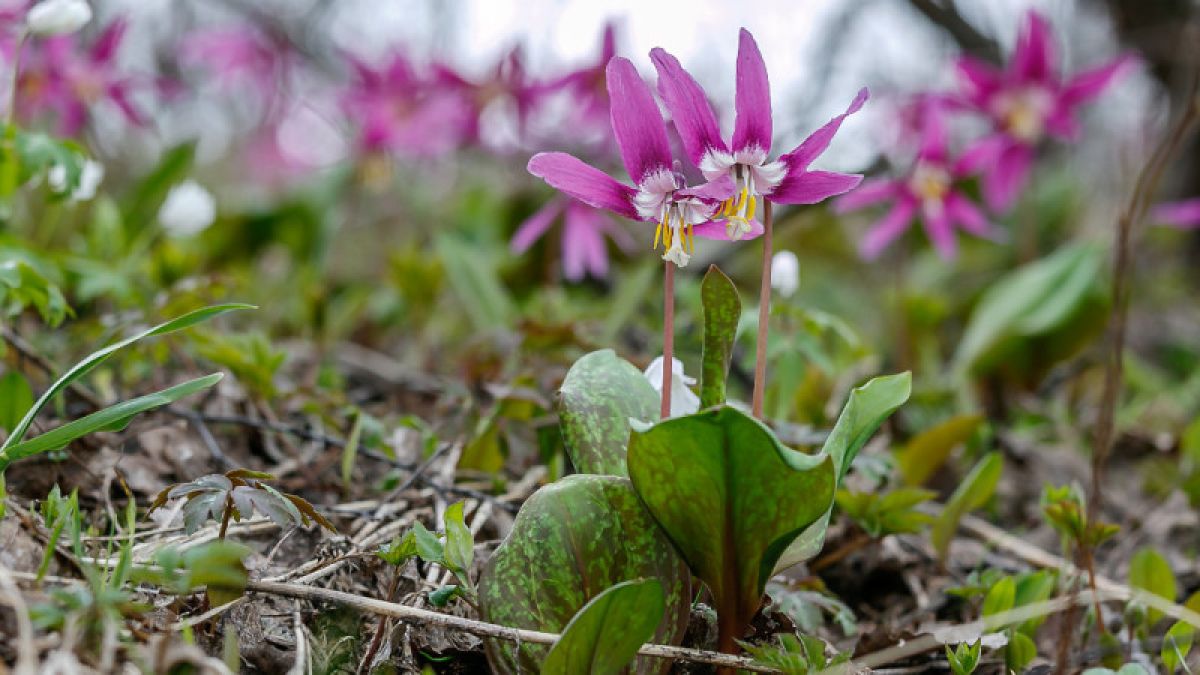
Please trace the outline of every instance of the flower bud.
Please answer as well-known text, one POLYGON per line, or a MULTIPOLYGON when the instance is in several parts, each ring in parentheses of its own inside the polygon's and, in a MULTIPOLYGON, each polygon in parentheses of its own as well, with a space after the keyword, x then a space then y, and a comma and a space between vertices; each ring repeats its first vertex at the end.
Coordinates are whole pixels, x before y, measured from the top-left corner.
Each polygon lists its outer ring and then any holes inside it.
POLYGON ((789 297, 796 291, 799 285, 799 264, 797 256, 793 252, 784 250, 777 253, 772 257, 771 266, 771 285, 784 297, 789 297))
POLYGON ((208 228, 214 222, 216 215, 216 205, 212 193, 193 180, 188 180, 171 189, 158 213, 158 220, 170 236, 185 237, 197 234, 208 228))
POLYGON ((26 25, 32 34, 40 36, 50 36, 61 35, 76 32, 92 19, 92 10, 85 0, 43 0, 31 8, 26 15, 26 25))

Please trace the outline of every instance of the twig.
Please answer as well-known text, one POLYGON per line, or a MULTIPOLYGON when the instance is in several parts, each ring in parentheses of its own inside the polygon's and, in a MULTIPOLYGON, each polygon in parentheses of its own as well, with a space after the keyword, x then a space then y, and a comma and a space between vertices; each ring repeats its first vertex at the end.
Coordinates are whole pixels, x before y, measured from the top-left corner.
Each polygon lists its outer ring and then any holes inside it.
POLYGON ((183 417, 193 426, 211 455, 226 472, 238 467, 224 452, 201 414, 193 410, 185 409, 175 409, 173 413, 183 417))
MULTIPOLYGON (((559 639, 557 634, 513 628, 360 596, 333 590, 292 583, 260 582, 250 581, 246 590, 312 601, 328 602, 402 620, 406 622, 436 625, 480 636, 517 642, 550 645, 559 639)), ((642 656, 737 668, 754 672, 777 673, 782 671, 759 664, 748 658, 728 655, 709 651, 664 645, 646 644, 637 652, 642 656)))
POLYGON ((763 420, 763 406, 766 378, 767 343, 771 294, 773 207, 772 202, 764 198, 764 204, 762 244, 762 271, 761 276, 756 349, 756 358, 752 399, 752 413, 755 418, 763 420))

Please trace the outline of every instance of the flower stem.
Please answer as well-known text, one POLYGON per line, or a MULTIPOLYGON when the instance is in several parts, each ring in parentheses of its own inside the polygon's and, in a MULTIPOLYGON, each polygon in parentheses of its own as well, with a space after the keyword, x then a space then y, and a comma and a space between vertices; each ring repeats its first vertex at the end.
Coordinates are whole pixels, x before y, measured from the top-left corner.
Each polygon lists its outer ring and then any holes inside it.
POLYGON ((763 219, 764 231, 762 236, 763 248, 756 354, 756 360, 752 402, 752 415, 759 419, 763 419, 763 403, 766 380, 767 341, 770 310, 771 290, 772 234, 773 206, 771 202, 764 199, 764 208, 763 219))
POLYGON ((673 372, 674 308, 674 280, 675 264, 666 260, 664 270, 664 311, 663 334, 663 376, 661 398, 661 418, 665 420, 670 417, 671 401, 671 391, 673 372))

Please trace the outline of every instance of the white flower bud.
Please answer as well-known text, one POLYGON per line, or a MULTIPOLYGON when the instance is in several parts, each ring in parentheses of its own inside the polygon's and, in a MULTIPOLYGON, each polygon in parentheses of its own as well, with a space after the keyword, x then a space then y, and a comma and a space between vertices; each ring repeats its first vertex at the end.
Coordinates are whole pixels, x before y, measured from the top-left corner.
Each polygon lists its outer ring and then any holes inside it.
POLYGON ((799 264, 797 256, 793 252, 784 250, 778 252, 772 257, 771 266, 771 285, 784 297, 790 297, 799 287, 799 264))
MULTIPOLYGON (((685 375, 682 362, 678 358, 673 358, 672 363, 671 394, 671 402, 670 417, 676 417, 693 414, 699 410, 700 398, 689 388, 696 384, 696 379, 685 375)), ((663 380, 663 357, 659 356, 653 360, 643 373, 657 393, 661 396, 663 380)))
POLYGON ((158 213, 158 220, 170 236, 185 237, 197 234, 208 228, 216 219, 216 203, 211 193, 201 185, 192 180, 188 180, 171 189, 158 213))
POLYGON ((31 8, 26 14, 26 25, 32 34, 40 36, 54 36, 76 32, 92 19, 92 9, 85 0, 43 0, 31 8))

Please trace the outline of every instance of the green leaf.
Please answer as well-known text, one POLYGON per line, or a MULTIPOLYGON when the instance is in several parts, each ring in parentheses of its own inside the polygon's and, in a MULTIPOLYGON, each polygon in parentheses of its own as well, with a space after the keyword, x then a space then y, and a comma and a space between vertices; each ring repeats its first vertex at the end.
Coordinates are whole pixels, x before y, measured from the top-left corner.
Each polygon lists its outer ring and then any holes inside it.
POLYGON ((700 401, 701 409, 724 404, 726 400, 726 381, 741 311, 741 302, 736 288, 731 280, 714 265, 710 266, 703 279, 701 288, 704 316, 704 335, 700 401))
POLYGON ((516 313, 516 307, 496 272, 493 264, 479 249, 455 236, 444 234, 436 237, 435 247, 446 269, 446 277, 472 324, 480 331, 489 330, 509 325, 516 313))
POLYGON ((341 478, 344 485, 349 487, 362 433, 364 416, 361 411, 355 411, 355 418, 349 435, 344 446, 341 461, 341 478))
POLYGON ((27 441, 10 446, 0 457, 0 473, 13 461, 64 447, 73 440, 97 431, 110 429, 127 422, 135 415, 165 405, 214 385, 224 376, 220 372, 186 382, 158 392, 126 401, 65 424, 27 441))
MULTIPOLYGON (((834 427, 825 441, 822 452, 834 460, 838 485, 854 458, 887 417, 908 400, 911 390, 911 373, 906 372, 894 375, 878 377, 853 390, 834 427)), ((815 556, 823 547, 825 534, 831 513, 831 506, 821 518, 805 530, 788 548, 779 559, 775 571, 781 571, 815 556)))
POLYGON ((465 582, 473 561, 474 542, 472 533, 465 523, 463 514, 464 502, 459 501, 447 507, 444 516, 445 535, 444 554, 446 566, 465 582))
POLYGON ((389 564, 395 566, 400 565, 418 554, 414 531, 410 531, 403 537, 397 537, 391 542, 383 546, 376 552, 377 556, 389 564))
POLYGON ((710 588, 722 623, 737 639, 758 609, 765 585, 781 554, 799 533, 831 508, 836 480, 835 461, 827 455, 810 456, 784 447, 766 426, 736 409, 724 406, 669 420, 631 435, 628 460, 630 477, 639 496, 689 564, 694 574, 710 588))
MULTIPOLYGON (((1017 578, 1016 583, 1014 607, 1029 605, 1049 600, 1054 593, 1056 582, 1056 576, 1048 570, 1024 574, 1017 578)), ((1044 615, 1026 621, 1019 626, 1017 630, 1033 637, 1040 626, 1045 622, 1048 617, 1044 615)))
POLYGON ((1037 657, 1037 647, 1031 638, 1022 632, 1013 632, 1005 649, 1005 661, 1009 670, 1019 673, 1023 671, 1025 667, 1037 657))
POLYGON ((957 372, 978 374, 999 369, 1014 371, 1038 371, 1071 354, 1090 339, 1106 318, 1106 299, 1098 278, 1103 254, 1097 246, 1076 245, 1064 248, 1043 259, 1018 268, 998 281, 983 294, 972 314, 954 358, 954 368, 957 372))
POLYGON ((652 637, 661 621, 666 608, 661 583, 656 579, 642 579, 619 583, 605 590, 591 600, 573 617, 549 652, 541 670, 542 675, 618 675, 635 658, 640 647, 652 637))
MULTIPOLYGON (((1169 602, 1174 602, 1179 592, 1175 576, 1166 560, 1153 548, 1145 547, 1136 552, 1130 561, 1129 582, 1130 586, 1143 590, 1163 598, 1169 602)), ((1161 611, 1147 607, 1147 620, 1151 627, 1163 616, 1161 611)))
POLYGON ((440 587, 429 593, 428 596, 430 603, 436 607, 444 607, 455 597, 461 596, 463 592, 459 585, 448 584, 440 587))
POLYGON ((984 599, 981 612, 984 617, 995 615, 1011 610, 1014 606, 1016 599, 1016 585, 1012 577, 1004 577, 990 589, 984 599))
POLYGON ((953 675, 971 675, 978 665, 981 654, 981 640, 977 640, 973 643, 960 643, 953 652, 947 644, 945 650, 953 675))
POLYGON ((983 415, 973 414, 955 416, 918 434, 896 453, 897 464, 902 478, 907 485, 922 486, 944 463, 954 449, 968 440, 980 426, 983 420, 983 415))
POLYGON ((1173 673, 1184 665, 1195 638, 1195 629, 1187 623, 1181 621, 1173 624, 1164 637, 1160 654, 1166 673, 1173 673))
POLYGON ((959 485, 947 502, 931 533, 931 540, 941 559, 945 559, 952 538, 962 517, 969 512, 986 504, 994 492, 1003 469, 1003 458, 1000 453, 992 452, 981 459, 959 485))
MULTIPOLYGON (((612 476, 572 475, 538 490, 520 509, 510 534, 489 559, 480 577, 478 595, 484 620, 513 627, 559 633, 586 604, 608 588, 625 581, 654 578, 661 582, 667 609, 653 636, 654 643, 679 644, 686 629, 691 609, 690 574, 673 547, 643 505, 627 479, 612 476)), ((548 646, 488 640, 488 658, 494 671, 503 675, 538 672, 549 650, 548 646)), ((669 663, 640 657, 633 667, 635 674, 664 673, 669 663)))
POLYGON ((21 418, 33 405, 33 396, 32 391, 26 379, 19 373, 15 371, 8 371, 0 381, 0 429, 6 430, 13 429, 18 423, 21 418))
POLYGON ((620 358, 610 348, 587 354, 576 361, 568 372, 559 391, 557 403, 565 446, 574 466, 582 473, 626 476, 626 449, 630 432, 629 419, 649 421, 658 419, 660 411, 660 397, 636 366, 620 358))
POLYGON ((444 546, 439 538, 424 527, 422 523, 418 521, 413 524, 411 532, 414 537, 417 553, 424 561, 440 564, 445 564, 444 546))
POLYGON ((0 447, 0 462, 4 462, 7 451, 24 439, 24 436, 32 422, 49 401, 64 390, 73 382, 84 376, 117 351, 142 339, 169 334, 192 326, 231 311, 255 308, 251 305, 241 304, 222 304, 199 309, 163 323, 90 354, 78 363, 51 385, 35 403, 0 447))
POLYGON ((142 228, 156 220, 156 216, 171 188, 187 178, 194 162, 196 142, 181 143, 163 153, 157 165, 137 184, 123 208, 124 222, 142 228))

